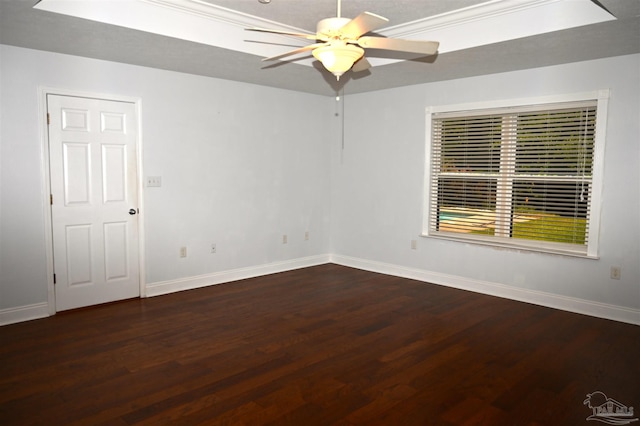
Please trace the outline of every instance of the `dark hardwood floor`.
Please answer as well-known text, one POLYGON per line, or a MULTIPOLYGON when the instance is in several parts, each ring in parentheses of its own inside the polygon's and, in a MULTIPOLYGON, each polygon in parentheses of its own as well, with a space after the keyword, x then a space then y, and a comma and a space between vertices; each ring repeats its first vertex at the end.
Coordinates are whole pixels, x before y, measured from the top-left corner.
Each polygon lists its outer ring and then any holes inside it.
POLYGON ((102 425, 162 424, 263 425, 581 425, 599 423, 585 420, 593 411, 582 402, 594 390, 640 411, 640 327, 334 265, 325 265, 148 299, 137 299, 58 314, 50 318, 0 327, 0 425, 102 425))

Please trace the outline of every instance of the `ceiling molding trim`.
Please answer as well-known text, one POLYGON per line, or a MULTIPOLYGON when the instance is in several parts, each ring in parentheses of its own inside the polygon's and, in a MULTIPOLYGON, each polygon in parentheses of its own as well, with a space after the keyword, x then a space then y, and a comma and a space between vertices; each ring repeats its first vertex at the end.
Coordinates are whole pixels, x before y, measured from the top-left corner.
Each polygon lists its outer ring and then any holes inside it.
POLYGON ((617 19, 607 11, 590 0, 493 0, 484 3, 383 29, 378 32, 387 37, 427 40, 437 40, 441 42, 439 52, 443 53, 562 30, 617 19))
POLYGON ((385 34, 393 34, 394 37, 408 37, 428 31, 437 30, 441 28, 454 27, 467 23, 489 19, 500 16, 518 13, 531 8, 548 6, 548 4, 557 2, 560 0, 492 0, 492 1, 429 17, 422 18, 414 21, 385 28, 385 34))
MULTIPOLYGON (((493 0, 488 2, 406 23, 386 28, 377 32, 387 37, 420 40, 431 40, 441 42, 438 50, 440 54, 532 36, 615 19, 611 14, 590 0, 493 0)), ((386 65, 399 61, 395 60, 367 56, 372 66, 386 65)))
POLYGON ((300 29, 227 9, 196 0, 87 0, 77 1, 55 0, 42 0, 33 7, 37 9, 128 28, 260 56, 274 56, 282 52, 283 48, 293 47, 302 47, 305 43, 302 39, 281 34, 259 33, 248 33, 245 28, 265 25, 286 31, 301 32, 300 29))
POLYGON ((214 21, 231 24, 243 29, 254 27, 266 27, 284 31, 313 34, 305 30, 278 22, 234 10, 198 0, 137 0, 143 2, 153 4, 157 6, 182 12, 190 13, 198 16, 205 17, 214 21))
MULTIPOLYGON (((301 29, 198 0, 85 0, 79 1, 57 0, 41 0, 34 8, 209 45, 264 57, 277 56, 290 47, 299 48, 308 44, 306 40, 282 34, 266 33, 249 33, 244 29, 256 27, 300 33, 311 33, 301 29)), ((612 15, 591 0, 492 0, 485 3, 382 29, 378 33, 388 37, 440 41, 439 54, 526 37, 616 19, 612 15)), ((375 51, 368 58, 372 66, 386 65, 400 60, 375 57, 375 51)), ((312 59, 308 55, 301 58, 292 58, 299 64, 312 66, 312 59)))

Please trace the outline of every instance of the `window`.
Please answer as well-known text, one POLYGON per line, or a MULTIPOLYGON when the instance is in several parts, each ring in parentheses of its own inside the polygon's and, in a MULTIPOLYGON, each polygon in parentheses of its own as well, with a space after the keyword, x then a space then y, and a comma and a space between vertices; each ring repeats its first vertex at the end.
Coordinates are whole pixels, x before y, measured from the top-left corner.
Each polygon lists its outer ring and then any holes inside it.
POLYGON ((429 111, 427 119, 429 134, 426 213, 424 235, 577 255, 596 256, 598 216, 595 201, 599 200, 600 180, 599 160, 594 161, 601 151, 604 116, 601 110, 605 108, 606 92, 594 97, 551 102, 528 102, 515 106, 505 103, 495 108, 447 108, 429 111))

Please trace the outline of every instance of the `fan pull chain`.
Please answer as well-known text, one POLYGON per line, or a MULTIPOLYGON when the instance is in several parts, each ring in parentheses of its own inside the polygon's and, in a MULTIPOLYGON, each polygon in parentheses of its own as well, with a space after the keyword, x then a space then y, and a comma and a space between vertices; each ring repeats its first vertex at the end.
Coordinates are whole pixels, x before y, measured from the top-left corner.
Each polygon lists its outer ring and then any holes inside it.
POLYGON ((338 96, 338 102, 340 103, 341 109, 340 125, 341 131, 341 165, 344 160, 345 138, 345 120, 344 116, 345 112, 345 103, 344 86, 343 86, 341 96, 338 96))

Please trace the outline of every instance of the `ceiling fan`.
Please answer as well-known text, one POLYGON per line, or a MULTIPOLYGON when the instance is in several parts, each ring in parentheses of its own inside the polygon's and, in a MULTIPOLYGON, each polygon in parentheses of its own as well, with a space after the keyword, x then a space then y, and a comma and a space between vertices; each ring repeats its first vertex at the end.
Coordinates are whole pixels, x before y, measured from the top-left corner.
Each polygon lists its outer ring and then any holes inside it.
POLYGON ((428 41, 396 39, 376 36, 364 36, 368 33, 386 24, 388 19, 370 12, 364 12, 353 19, 341 17, 341 0, 337 0, 337 16, 320 20, 317 24, 316 34, 307 34, 261 28, 248 28, 246 30, 287 35, 317 41, 315 43, 278 55, 262 59, 265 61, 278 60, 290 56, 309 51, 339 80, 340 76, 350 69, 354 72, 364 71, 372 66, 364 56, 364 48, 369 48, 414 53, 425 55, 435 55, 440 42, 428 41))

